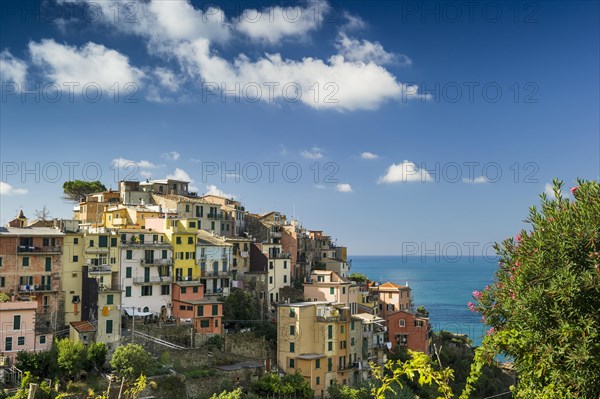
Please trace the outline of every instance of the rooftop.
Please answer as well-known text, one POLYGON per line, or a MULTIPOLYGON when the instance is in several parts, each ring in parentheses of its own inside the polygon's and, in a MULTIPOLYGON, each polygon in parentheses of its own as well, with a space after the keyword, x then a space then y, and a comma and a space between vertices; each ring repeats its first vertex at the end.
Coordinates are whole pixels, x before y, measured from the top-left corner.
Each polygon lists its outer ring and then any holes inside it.
POLYGON ((197 236, 198 238, 198 244, 201 245, 224 246, 229 247, 233 245, 226 242, 223 236, 216 235, 204 230, 198 230, 197 236))
POLYGON ((70 323, 70 324, 76 331, 80 333, 89 332, 95 332, 96 330, 95 326, 93 325, 88 321, 75 321, 70 323))
POLYGON ((61 231, 54 228, 48 227, 28 227, 24 228, 6 227, 0 227, 0 235, 5 236, 48 236, 61 237, 65 235, 61 231))

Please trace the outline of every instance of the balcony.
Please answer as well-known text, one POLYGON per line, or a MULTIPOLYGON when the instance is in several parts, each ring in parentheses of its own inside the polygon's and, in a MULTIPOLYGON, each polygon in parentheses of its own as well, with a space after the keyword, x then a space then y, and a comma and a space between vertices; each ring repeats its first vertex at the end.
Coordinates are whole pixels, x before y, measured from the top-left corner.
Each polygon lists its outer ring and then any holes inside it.
POLYGON ((280 232, 271 231, 271 233, 270 234, 272 238, 280 238, 282 237, 282 233, 280 232))
POLYGON ((204 294, 207 296, 211 296, 216 295, 218 296, 223 295, 229 295, 229 287, 222 287, 224 288, 219 288, 215 290, 209 289, 206 290, 204 294))
POLYGON ((85 249, 85 253, 88 254, 108 254, 109 252, 109 248, 107 247, 88 247, 85 249))
POLYGON ((291 254, 289 253, 284 253, 280 252, 280 253, 271 254, 274 255, 270 257, 273 259, 289 259, 291 258, 291 254))
POLYGON ((217 213, 207 213, 207 215, 206 215, 208 219, 223 220, 224 218, 224 214, 221 212, 217 213))
POLYGON ((94 276, 111 275, 112 273, 112 269, 110 265, 91 265, 88 270, 88 274, 94 276))
POLYGON ((227 278, 231 277, 231 272, 229 271, 201 271, 201 277, 206 277, 219 278, 219 277, 223 278, 227 278))
POLYGON ((248 258, 249 256, 249 252, 247 251, 240 251, 239 255, 243 258, 248 258))
POLYGON ((171 244, 164 242, 133 242, 121 241, 121 246, 125 248, 138 248, 142 247, 147 248, 170 248, 171 244))
POLYGON ((142 277, 136 277, 133 279, 133 283, 137 285, 150 284, 158 284, 171 283, 173 280, 172 276, 152 276, 148 278, 142 277))
POLYGON ((61 254, 63 249, 59 246, 17 246, 17 253, 20 254, 61 254))
POLYGON ((52 292, 53 290, 51 284, 36 284, 34 285, 23 285, 19 286, 19 292, 52 292))
POLYGON ((143 266, 162 266, 170 265, 174 264, 172 258, 162 259, 157 259, 141 259, 139 263, 143 266))

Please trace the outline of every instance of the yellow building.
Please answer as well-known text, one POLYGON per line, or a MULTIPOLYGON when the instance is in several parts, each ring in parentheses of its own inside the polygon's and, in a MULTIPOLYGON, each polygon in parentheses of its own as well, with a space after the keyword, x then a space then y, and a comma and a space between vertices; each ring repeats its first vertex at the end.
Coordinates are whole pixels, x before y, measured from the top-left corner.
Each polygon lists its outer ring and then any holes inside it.
POLYGON ((158 232, 164 233, 171 245, 173 250, 173 268, 176 281, 198 281, 199 285, 200 275, 200 269, 196 263, 196 254, 197 242, 196 238, 198 231, 198 220, 194 218, 148 218, 146 221, 146 229, 151 229, 158 232))
POLYGON ((65 232, 62 265, 62 288, 64 295, 65 307, 65 324, 69 326, 71 322, 77 322, 81 321, 82 283, 83 266, 85 262, 84 247, 84 237, 83 233, 65 232))
POLYGON ((160 217, 160 212, 142 205, 134 206, 130 206, 118 204, 113 206, 107 206, 103 214, 103 225, 107 228, 116 228, 121 229, 125 228, 136 229, 145 229, 145 220, 149 218, 156 218, 160 217))
POLYGON ((278 305, 278 325, 277 356, 278 366, 287 373, 294 373, 298 371, 310 384, 315 393, 315 397, 325 397, 328 387, 335 382, 346 385, 353 385, 358 379, 358 369, 354 367, 356 354, 360 352, 359 343, 351 331, 361 328, 359 324, 351 322, 350 308, 323 302, 302 302, 278 305))

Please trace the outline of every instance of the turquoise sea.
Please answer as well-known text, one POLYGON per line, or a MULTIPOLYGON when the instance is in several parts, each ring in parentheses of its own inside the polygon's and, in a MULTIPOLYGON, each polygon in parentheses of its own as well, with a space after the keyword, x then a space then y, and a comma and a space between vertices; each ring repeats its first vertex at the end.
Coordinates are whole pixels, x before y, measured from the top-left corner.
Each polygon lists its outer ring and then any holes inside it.
POLYGON ((412 290, 414 306, 424 305, 430 313, 430 320, 434 331, 447 330, 458 333, 466 334, 473 340, 475 345, 479 345, 486 330, 478 314, 470 311, 467 307, 468 301, 472 301, 472 291, 481 290, 493 281, 494 273, 497 268, 497 259, 488 257, 461 258, 457 260, 440 257, 436 259, 433 255, 424 257, 416 256, 349 256, 352 261, 351 273, 355 272, 366 274, 370 279, 381 282, 389 281, 401 285, 408 283, 412 290))

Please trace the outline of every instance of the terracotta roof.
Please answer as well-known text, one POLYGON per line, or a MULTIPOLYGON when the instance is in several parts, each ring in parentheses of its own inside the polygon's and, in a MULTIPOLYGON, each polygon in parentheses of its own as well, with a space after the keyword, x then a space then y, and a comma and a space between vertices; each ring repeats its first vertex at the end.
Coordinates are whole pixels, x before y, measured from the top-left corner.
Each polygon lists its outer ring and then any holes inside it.
POLYGON ((390 282, 387 282, 380 285, 379 288, 393 288, 397 289, 402 287, 398 285, 390 282))
POLYGON ((70 323, 70 324, 76 331, 80 333, 87 332, 95 332, 96 328, 88 321, 75 321, 70 323))

